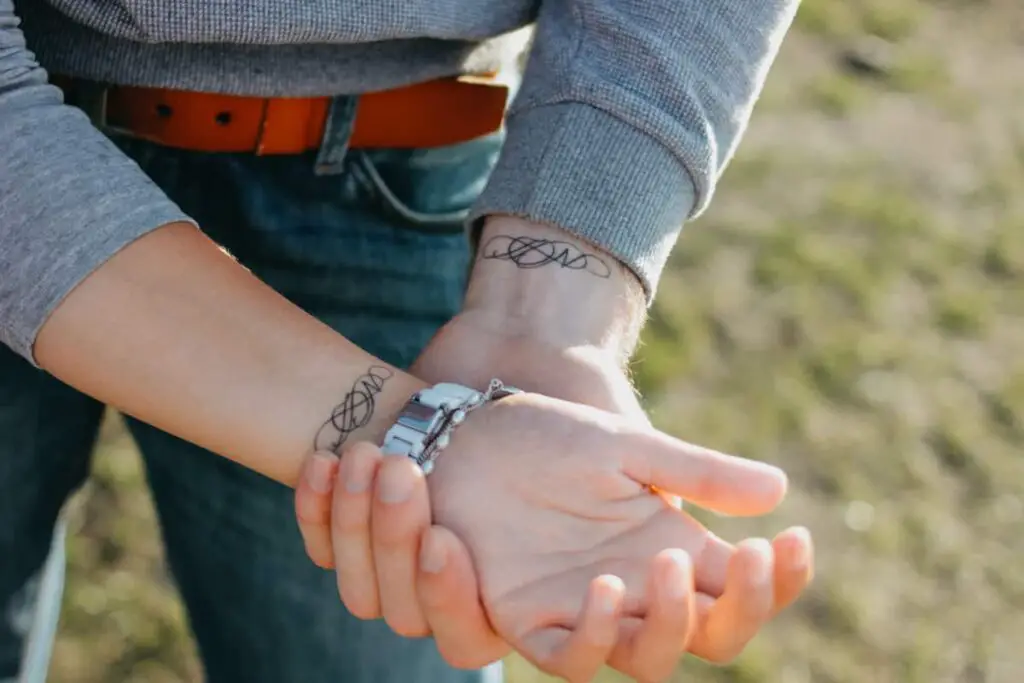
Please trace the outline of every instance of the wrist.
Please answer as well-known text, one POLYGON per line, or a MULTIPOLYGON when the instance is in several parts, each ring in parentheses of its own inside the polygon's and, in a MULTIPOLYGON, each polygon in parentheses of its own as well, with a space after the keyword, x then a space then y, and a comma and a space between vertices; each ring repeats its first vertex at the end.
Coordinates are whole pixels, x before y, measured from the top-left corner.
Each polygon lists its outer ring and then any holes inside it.
MULTIPOLYGON (((428 386, 425 382, 412 375, 400 371, 369 357, 362 372, 342 386, 335 384, 333 390, 324 393, 325 399, 320 402, 327 407, 318 413, 320 421, 314 431, 312 439, 313 450, 339 453, 346 443, 364 441, 380 444, 389 428, 394 425, 406 403, 412 395, 428 386)), ((303 385, 307 388, 315 384, 307 380, 303 385)), ((347 377, 353 377, 350 370, 347 377)))
POLYGON ((430 381, 453 381, 477 388, 485 387, 491 378, 496 377, 522 390, 589 405, 621 414, 633 414, 639 412, 639 405, 627 372, 614 351, 589 345, 560 346, 549 344, 527 335, 514 336, 479 325, 474 311, 468 311, 461 314, 443 328, 412 367, 412 372, 421 378, 430 381))
POLYGON ((529 389, 530 380, 535 376, 557 379, 563 368, 608 368, 625 369, 616 346, 601 345, 575 339, 568 343, 550 338, 542 332, 520 329, 513 323, 497 320, 493 310, 469 309, 464 311, 448 324, 442 334, 448 355, 460 359, 462 367, 476 379, 485 383, 488 378, 482 377, 489 372, 507 375, 507 379, 521 388, 529 389))
POLYGON ((491 216, 483 227, 464 309, 477 327, 507 338, 529 339, 539 344, 561 349, 588 347, 611 353, 622 364, 634 349, 646 309, 642 286, 633 274, 613 257, 563 230, 508 216, 491 216))

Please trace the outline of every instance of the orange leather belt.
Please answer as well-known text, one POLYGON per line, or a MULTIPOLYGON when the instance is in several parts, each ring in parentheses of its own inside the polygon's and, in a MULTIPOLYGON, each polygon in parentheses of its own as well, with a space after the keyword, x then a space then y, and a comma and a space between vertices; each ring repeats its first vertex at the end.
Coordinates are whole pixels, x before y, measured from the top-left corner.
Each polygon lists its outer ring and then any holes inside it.
MULTIPOLYGON (((141 87, 111 86, 103 88, 102 124, 168 147, 207 152, 250 152, 260 155, 296 154, 319 148, 323 136, 331 98, 268 98, 236 96, 141 87)), ((444 146, 464 142, 501 129, 509 88, 490 77, 460 77, 443 79, 358 96, 354 121, 349 141, 349 148, 423 148, 444 146)), ((70 96, 82 82, 56 76, 51 79, 70 96)))

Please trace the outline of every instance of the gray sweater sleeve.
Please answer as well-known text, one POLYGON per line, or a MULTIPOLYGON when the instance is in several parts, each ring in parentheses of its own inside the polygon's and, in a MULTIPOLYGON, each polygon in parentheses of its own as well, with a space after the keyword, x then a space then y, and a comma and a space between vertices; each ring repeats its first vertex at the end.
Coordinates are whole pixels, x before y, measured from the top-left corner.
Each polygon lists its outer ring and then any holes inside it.
MULTIPOLYGON (((650 297, 683 222, 706 206, 716 180, 735 147, 799 0, 541 0, 535 42, 525 78, 508 120, 508 142, 490 183, 474 209, 474 218, 502 212, 560 226, 615 254, 640 277, 650 297)), ((0 0, 0 341, 31 360, 36 333, 65 295, 121 248, 158 226, 187 218, 136 166, 74 109, 65 106, 26 46, 11 0, 0 0)), ((370 17, 376 31, 387 32, 387 17, 370 17)))
POLYGON ((800 0, 542 0, 535 38, 523 84, 509 113, 507 145, 490 182, 472 214, 474 220, 489 214, 512 214, 563 228, 609 251, 636 273, 652 299, 661 272, 685 220, 698 214, 708 203, 716 181, 736 147, 771 64, 795 13, 800 0))
POLYGON ((11 0, 0 0, 0 341, 32 361, 32 348, 37 332, 58 304, 78 283, 125 245, 147 232, 167 223, 188 219, 141 171, 91 124, 83 113, 63 104, 60 91, 47 83, 47 76, 26 47, 11 0))

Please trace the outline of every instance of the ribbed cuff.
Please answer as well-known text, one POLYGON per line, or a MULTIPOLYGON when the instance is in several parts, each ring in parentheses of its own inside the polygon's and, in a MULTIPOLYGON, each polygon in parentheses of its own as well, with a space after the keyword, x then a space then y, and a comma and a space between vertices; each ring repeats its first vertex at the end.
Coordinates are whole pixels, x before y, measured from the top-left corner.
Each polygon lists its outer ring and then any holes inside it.
POLYGON ((636 274, 651 302, 662 271, 678 235, 695 202, 695 187, 685 167, 663 145, 630 125, 598 109, 579 103, 566 103, 529 109, 509 117, 507 137, 501 158, 470 217, 475 226, 487 215, 506 214, 562 228, 612 254, 636 274))

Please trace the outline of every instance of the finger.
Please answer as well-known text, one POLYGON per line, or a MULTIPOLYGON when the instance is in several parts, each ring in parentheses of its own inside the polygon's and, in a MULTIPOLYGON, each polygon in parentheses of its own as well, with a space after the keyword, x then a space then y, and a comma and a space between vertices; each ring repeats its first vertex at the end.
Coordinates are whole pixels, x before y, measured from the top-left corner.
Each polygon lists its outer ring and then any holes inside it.
POLYGON ((368 443, 356 443, 343 451, 333 498, 330 529, 339 594, 347 609, 355 616, 362 619, 375 619, 381 616, 371 539, 370 523, 372 506, 372 488, 382 456, 378 447, 368 443))
POLYGON ((668 679, 687 650, 692 633, 696 627, 694 587, 692 565, 689 555, 682 550, 670 549, 660 553, 654 560, 648 585, 648 609, 641 626, 629 638, 621 638, 609 661, 613 667, 640 681, 662 681, 668 679))
POLYGON ((417 570, 420 539, 430 524, 431 516, 427 487, 422 469, 411 460, 403 457, 385 457, 378 474, 371 520, 372 543, 382 614, 389 626, 398 634, 408 637, 421 637, 430 634, 430 629, 421 609, 416 591, 417 570))
POLYGON ((602 575, 595 578, 590 584, 581 613, 574 630, 557 627, 543 628, 528 635, 521 644, 519 651, 544 672, 564 678, 572 683, 584 683, 592 680, 611 654, 618 637, 618 618, 621 612, 626 587, 620 578, 609 575, 602 575))
POLYGON ((699 657, 705 658, 699 650, 705 649, 703 644, 704 636, 701 635, 706 629, 706 625, 712 610, 717 603, 717 599, 702 593, 697 592, 695 601, 696 607, 697 631, 691 640, 689 651, 699 657))
POLYGON ((480 602, 476 573, 467 549, 453 533, 442 527, 434 526, 426 530, 421 541, 417 587, 421 606, 442 657, 453 667, 461 669, 478 669, 504 657, 511 649, 494 631, 480 602))
POLYGON ((694 560, 694 578, 696 590, 714 598, 720 597, 725 589, 729 563, 736 551, 735 546, 707 531, 708 537, 706 543, 694 560))
POLYGON ((809 584, 813 576, 813 545, 809 531, 802 527, 793 527, 782 532, 776 536, 772 543, 775 558, 774 569, 774 607, 773 614, 777 614, 794 602, 809 584))
POLYGON ((736 657, 770 617, 774 606, 773 591, 773 559, 771 546, 765 539, 750 539, 740 543, 729 565, 727 582, 723 595, 711 604, 690 647, 692 653, 711 662, 726 663, 736 657))
POLYGON ((634 433, 635 443, 629 448, 622 449, 622 467, 625 474, 638 482, 678 496, 701 507, 728 515, 747 516, 764 514, 774 509, 784 498, 787 486, 786 476, 782 470, 761 462, 739 458, 683 442, 656 431, 648 431, 634 433))
MULTIPOLYGON (((775 585, 775 614, 791 604, 809 584, 813 576, 813 545, 808 531, 801 527, 794 527, 781 533, 773 540, 775 585)), ((720 597, 725 587, 728 564, 736 549, 734 545, 710 533, 708 541, 695 559, 695 582, 696 590, 713 598, 720 597)))
POLYGON ((332 493, 338 467, 338 458, 331 453, 323 452, 316 452, 306 459, 295 492, 296 516, 307 554, 316 565, 327 570, 334 566, 334 560, 330 532, 332 493))

